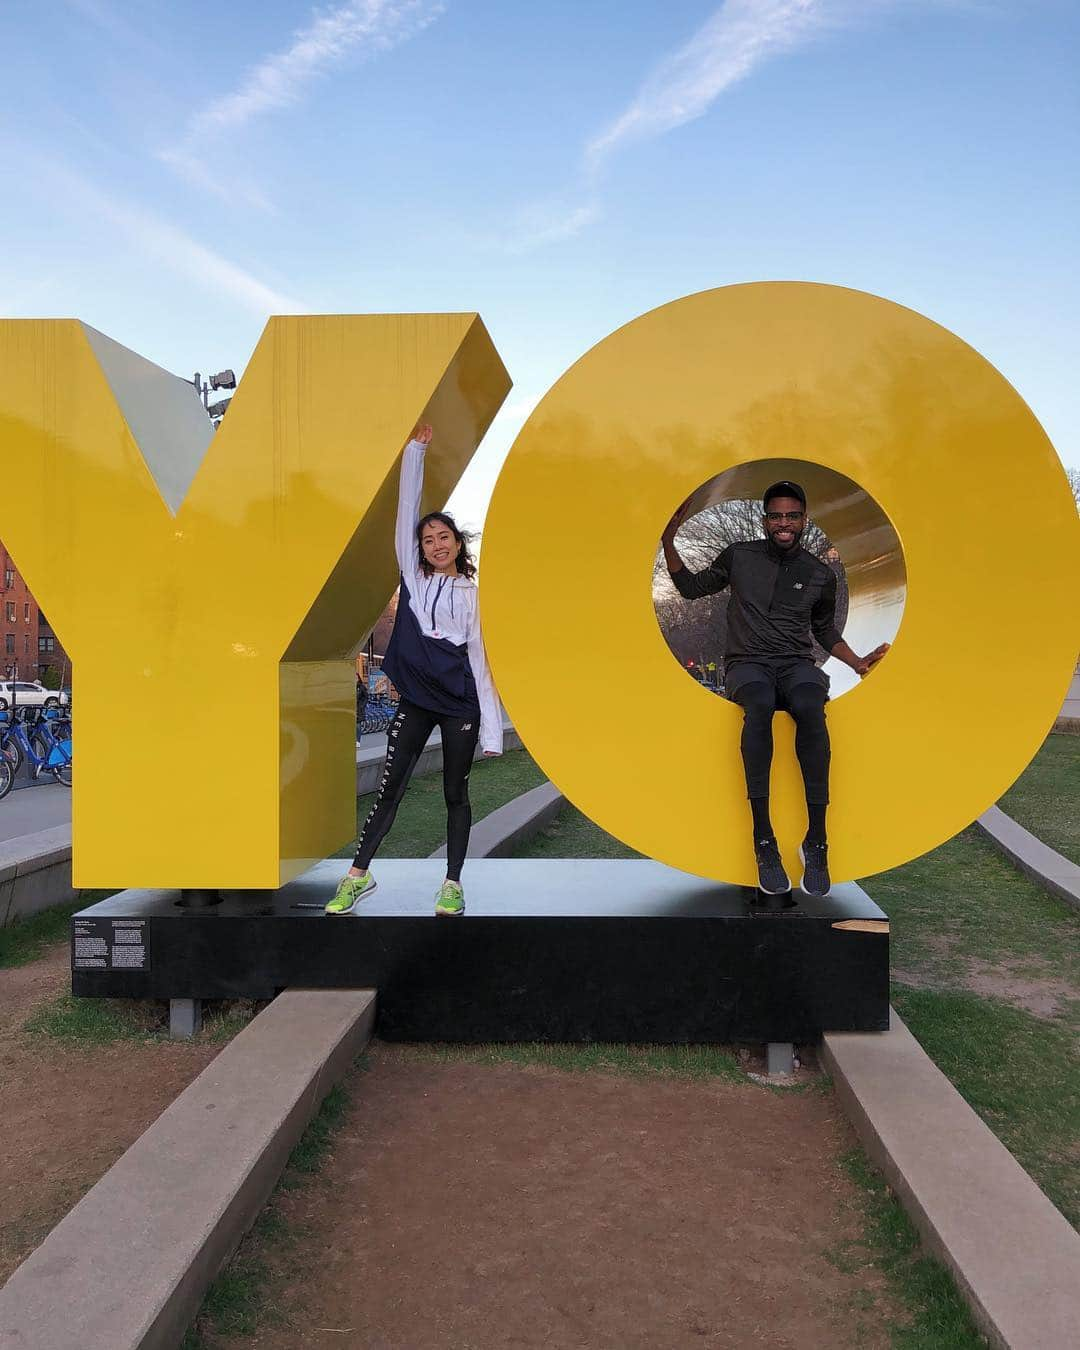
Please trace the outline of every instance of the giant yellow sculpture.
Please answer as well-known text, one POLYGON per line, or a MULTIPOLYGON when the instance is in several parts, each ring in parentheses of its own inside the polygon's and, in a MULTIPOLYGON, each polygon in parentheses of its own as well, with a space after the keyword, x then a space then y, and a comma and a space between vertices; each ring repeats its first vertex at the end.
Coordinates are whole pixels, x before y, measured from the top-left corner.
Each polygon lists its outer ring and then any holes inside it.
MULTIPOLYGON (((516 440, 495 491, 484 536, 482 599, 485 636, 501 696, 525 742, 548 774, 594 820, 646 854, 699 875, 748 884, 755 879, 738 751, 740 711, 689 680, 670 655, 654 615, 651 585, 659 535, 674 507, 693 493, 696 509, 727 497, 753 497, 777 478, 800 479, 846 565, 852 600, 847 636, 861 651, 890 639, 894 649, 869 678, 833 703, 833 878, 860 877, 905 861, 947 838, 993 802, 1029 762, 1059 707, 1077 655, 1080 531, 1065 477, 1041 426, 1006 380, 960 339, 913 312, 861 292, 779 282, 734 287, 683 298, 630 323, 591 350, 553 387, 516 440)), ((0 532, 78 666, 78 763, 73 818, 74 884, 83 887, 275 888, 354 836, 354 647, 396 584, 391 540, 399 451, 418 418, 436 426, 424 507, 441 507, 506 394, 510 381, 477 315, 279 317, 270 321, 216 437, 191 387, 78 321, 0 321, 0 445, 5 481, 20 487, 0 505, 0 532)), ((787 718, 778 716, 772 814, 788 850, 801 838, 805 818, 787 718)))
POLYGON ((268 323, 220 431, 214 436, 193 388, 78 321, 0 322, 0 448, 5 483, 18 485, 0 517, 0 533, 77 666, 77 770, 73 808, 74 883, 80 887, 275 888, 347 842, 355 833, 355 673, 350 654, 397 584, 392 542, 399 453, 419 417, 438 427, 438 445, 429 462, 425 509, 442 505, 509 389, 509 378, 477 315, 278 317, 268 323))
MULTIPOLYGON (((836 287, 779 283, 738 286, 693 295, 646 314, 602 341, 571 368, 541 402, 513 446, 493 496, 483 539, 482 616, 495 678, 508 711, 536 760, 573 802, 601 826, 646 854, 694 874, 751 885, 756 877, 738 746, 741 711, 692 682, 671 657, 654 616, 651 585, 659 535, 677 505, 696 492, 695 509, 723 497, 754 497, 779 478, 799 479, 847 565, 853 603, 847 634, 859 651, 896 639, 883 664, 828 709, 833 742, 831 856, 834 880, 857 878, 902 863, 947 839, 993 803, 1030 761, 1061 705, 1077 655, 1080 536, 1072 496, 1051 445, 1032 413, 998 372, 959 338, 910 310, 869 295, 836 287)), ((791 872, 806 821, 788 717, 777 716, 772 815, 791 872)))

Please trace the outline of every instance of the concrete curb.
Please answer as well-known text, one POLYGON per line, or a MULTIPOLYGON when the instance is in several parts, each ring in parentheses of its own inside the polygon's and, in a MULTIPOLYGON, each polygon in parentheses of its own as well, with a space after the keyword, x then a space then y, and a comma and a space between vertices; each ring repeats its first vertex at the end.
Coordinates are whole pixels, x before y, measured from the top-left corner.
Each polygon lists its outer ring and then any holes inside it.
POLYGON ((870 1157, 883 1172, 929 1248, 950 1269, 981 1330, 998 1350, 1060 1350, 1075 1343, 1080 1317, 1080 1237, 929 1058, 894 1010, 888 1033, 825 1033, 821 1057, 833 1078, 839 1098, 870 1157))
MULTIPOLYGON (((473 826, 470 836, 467 858, 494 858, 511 856, 517 845, 533 837, 553 819, 565 802, 563 795, 552 783, 546 782, 496 809, 473 826)), ((446 844, 428 856, 434 858, 446 858, 446 844)))
POLYGON ((0 1346, 13 1350, 176 1350, 208 1288, 268 1199, 292 1149, 332 1085, 341 1077, 370 1037, 376 1008, 373 990, 287 990, 237 1036, 78 1203, 0 1289, 0 1346))
POLYGON ((52 906, 74 900, 77 894, 71 883, 71 827, 65 824, 0 842, 0 928, 52 906))
POLYGON ((995 806, 986 811, 976 822, 980 829, 1000 851, 1022 871, 1050 892, 1080 911, 1080 867, 1055 851, 995 806))
MULTIPOLYGON (((356 790, 357 796, 376 791, 386 753, 384 745, 357 749, 356 760, 356 790)), ((437 728, 417 761, 413 776, 429 774, 442 769, 442 753, 441 736, 437 728)), ((504 752, 521 748, 522 744, 519 736, 512 726, 504 723, 504 752)), ((479 759, 482 754, 479 745, 473 759, 479 759)))

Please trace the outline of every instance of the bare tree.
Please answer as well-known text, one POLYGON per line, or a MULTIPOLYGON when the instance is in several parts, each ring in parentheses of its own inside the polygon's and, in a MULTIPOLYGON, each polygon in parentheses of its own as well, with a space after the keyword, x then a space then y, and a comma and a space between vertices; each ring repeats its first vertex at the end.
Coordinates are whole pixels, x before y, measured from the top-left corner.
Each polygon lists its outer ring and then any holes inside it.
POLYGON ((1066 475, 1079 512, 1080 510, 1080 469, 1071 467, 1066 469, 1066 475))

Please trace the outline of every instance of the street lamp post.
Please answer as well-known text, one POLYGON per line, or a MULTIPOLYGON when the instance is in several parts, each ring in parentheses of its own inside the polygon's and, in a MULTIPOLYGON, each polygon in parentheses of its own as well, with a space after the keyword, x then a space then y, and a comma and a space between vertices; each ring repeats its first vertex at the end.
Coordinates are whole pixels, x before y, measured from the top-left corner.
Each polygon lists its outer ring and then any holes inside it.
POLYGON ((224 389, 236 390, 236 378, 232 369, 228 369, 210 376, 203 382, 200 372, 196 372, 191 382, 202 400, 208 415, 216 430, 232 398, 227 398, 211 405, 209 401, 210 392, 224 389))

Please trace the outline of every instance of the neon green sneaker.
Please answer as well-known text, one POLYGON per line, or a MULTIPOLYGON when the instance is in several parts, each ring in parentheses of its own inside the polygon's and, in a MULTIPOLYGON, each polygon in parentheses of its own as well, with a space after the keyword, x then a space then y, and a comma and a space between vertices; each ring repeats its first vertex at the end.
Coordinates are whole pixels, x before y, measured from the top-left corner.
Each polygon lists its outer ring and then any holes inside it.
POLYGON ((463 891, 461 885, 449 880, 445 880, 436 896, 435 915, 459 916, 464 914, 465 908, 463 891))
POLYGON ((370 871, 360 878, 346 874, 342 879, 333 898, 325 905, 325 913, 332 915, 348 914, 361 899, 371 894, 376 888, 376 881, 370 871))

